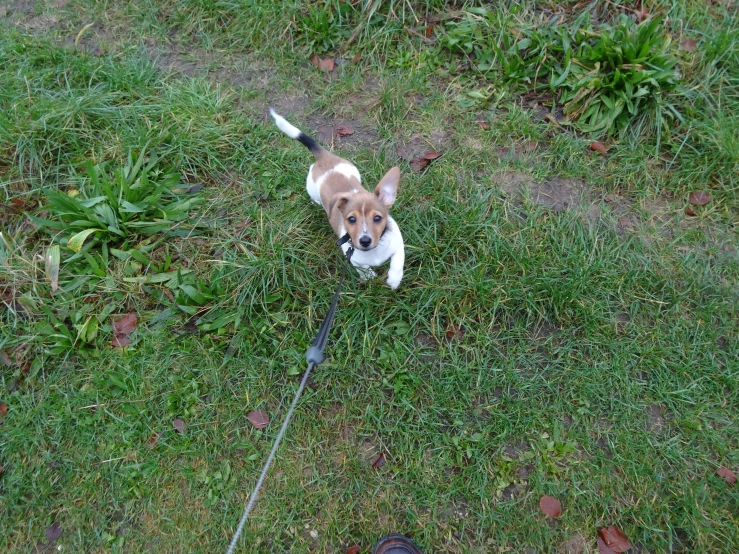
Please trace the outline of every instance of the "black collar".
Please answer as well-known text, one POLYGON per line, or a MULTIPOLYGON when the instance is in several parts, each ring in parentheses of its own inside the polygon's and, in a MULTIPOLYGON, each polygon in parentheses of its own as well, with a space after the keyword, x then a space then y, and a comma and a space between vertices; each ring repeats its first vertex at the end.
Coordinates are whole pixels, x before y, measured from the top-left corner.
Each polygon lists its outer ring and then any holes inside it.
POLYGON ((351 238, 348 232, 338 239, 336 244, 340 247, 348 242, 350 245, 346 252, 346 258, 349 262, 354 252, 354 248, 351 242, 351 238))

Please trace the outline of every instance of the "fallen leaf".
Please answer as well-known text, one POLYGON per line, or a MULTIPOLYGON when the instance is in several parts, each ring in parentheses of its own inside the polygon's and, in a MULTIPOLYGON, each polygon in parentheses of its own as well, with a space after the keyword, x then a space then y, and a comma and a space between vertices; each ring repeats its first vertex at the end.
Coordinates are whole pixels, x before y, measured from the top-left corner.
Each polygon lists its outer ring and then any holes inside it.
POLYGON ((112 340, 112 346, 115 348, 121 348, 132 344, 132 340, 126 335, 115 335, 112 340))
POLYGON ((429 24, 425 30, 424 34, 426 38, 430 38, 433 36, 434 32, 434 26, 433 24, 429 24))
POLYGON ((424 156, 424 158, 430 161, 438 158, 441 157, 441 154, 433 151, 428 151, 424 156))
POLYGON ((25 199, 21 198, 14 198, 10 200, 10 202, 11 206, 14 211, 20 211, 24 210, 26 206, 26 202, 25 199))
POLYGON ((479 127, 483 130, 487 130, 490 129, 490 123, 486 121, 478 121, 477 123, 479 127))
POLYGON ((737 478, 734 472, 729 469, 725 467, 722 467, 717 470, 717 475, 725 479, 727 483, 733 484, 737 482, 737 478))
POLYGON ((353 545, 347 549, 346 554, 359 554, 362 548, 358 545, 353 545))
POLYGON ((697 215, 695 211, 689 206, 688 205, 685 209, 685 214, 689 216, 693 217, 697 215))
POLYGON ((153 432, 147 442, 148 447, 153 449, 156 445, 161 437, 161 433, 153 432))
POLYGON ((4 469, 2 465, 0 465, 0 476, 3 473, 4 469))
POLYGON ((429 151, 423 156, 415 159, 410 162, 410 165, 413 170, 418 172, 422 170, 429 165, 431 161, 441 156, 442 155, 433 151, 429 151))
POLYGON ((446 337, 451 340, 454 339, 460 340, 464 333, 464 331, 461 326, 459 326, 449 323, 445 328, 446 337))
POLYGON ((314 54, 310 56, 309 60, 312 64, 317 66, 319 62, 319 59, 317 55, 315 54, 314 54))
POLYGON ((62 534, 63 530, 58 522, 54 522, 53 524, 46 528, 45 533, 48 542, 53 542, 57 540, 62 534))
POLYGON ((616 200, 616 195, 612 194, 606 194, 604 198, 604 201, 608 203, 612 202, 616 200))
POLYGON ((256 410, 250 412, 247 416, 247 418, 252 425, 257 429, 262 429, 268 426, 270 420, 266 412, 260 410, 256 410))
POLYGON ((376 469, 380 468, 381 467, 385 464, 385 456, 383 452, 382 451, 373 463, 372 462, 372 467, 376 469))
POLYGON ((350 127, 345 125, 339 125, 341 126, 337 126, 334 130, 338 136, 342 137, 350 135, 352 135, 356 132, 350 127))
POLYGON ((13 364, 12 360, 4 349, 0 351, 0 359, 3 363, 3 364, 8 366, 12 366, 13 364))
POLYGON ((711 194, 703 191, 696 191, 689 194, 689 203, 693 205, 699 206, 703 206, 710 202, 712 198, 711 194))
POLYGON ((596 141, 594 141, 590 143, 590 148, 591 150, 596 151, 603 155, 605 155, 607 150, 604 144, 600 142, 596 141))
POLYGON ((558 499, 551 496, 542 496, 539 502, 539 506, 542 512, 549 517, 554 518, 559 517, 562 513, 562 508, 561 504, 558 499))
POLYGON ((598 550, 599 554, 617 554, 610 548, 609 548, 601 537, 597 537, 597 542, 598 550))
POLYGON ((643 8, 640 10, 634 10, 636 22, 640 23, 646 20, 649 14, 649 9, 647 8, 643 8))
POLYGON ((696 41, 690 38, 684 38, 680 43, 680 47, 684 50, 691 52, 695 51, 697 45, 696 41))
POLYGON ((137 323, 137 317, 134 313, 130 313, 117 320, 112 323, 114 334, 119 335, 127 335, 132 333, 136 329, 137 323))
POLYGON ((333 71, 335 68, 335 61, 331 58, 326 58, 328 59, 319 60, 317 66, 320 71, 329 72, 333 71))
POLYGON ((352 59, 352 63, 357 64, 360 62, 361 58, 360 52, 356 52, 352 59))
POLYGON ((2 423, 4 419, 4 416, 7 414, 8 410, 7 404, 3 402, 4 403, 0 403, 0 423, 2 423))
POLYGON ((186 424, 184 420, 177 418, 179 419, 175 419, 172 423, 174 428, 178 433, 183 434, 185 433, 187 428, 186 424))
POLYGON ((625 535, 615 526, 611 525, 612 526, 600 528, 599 533, 605 544, 610 549, 617 554, 625 552, 632 548, 632 546, 625 535))
POLYGON ((670 190, 666 188, 663 188, 661 191, 662 196, 669 199, 669 198, 673 198, 674 194, 673 191, 670 190))

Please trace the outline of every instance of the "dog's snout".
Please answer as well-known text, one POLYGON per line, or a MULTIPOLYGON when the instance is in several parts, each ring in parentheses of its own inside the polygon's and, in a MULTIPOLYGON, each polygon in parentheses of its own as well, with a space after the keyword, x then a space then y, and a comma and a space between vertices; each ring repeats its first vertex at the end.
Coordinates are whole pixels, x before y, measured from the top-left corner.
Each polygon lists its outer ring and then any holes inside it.
POLYGON ((363 236, 359 238, 359 245, 365 248, 369 247, 371 245, 372 241, 371 237, 367 236, 363 236))

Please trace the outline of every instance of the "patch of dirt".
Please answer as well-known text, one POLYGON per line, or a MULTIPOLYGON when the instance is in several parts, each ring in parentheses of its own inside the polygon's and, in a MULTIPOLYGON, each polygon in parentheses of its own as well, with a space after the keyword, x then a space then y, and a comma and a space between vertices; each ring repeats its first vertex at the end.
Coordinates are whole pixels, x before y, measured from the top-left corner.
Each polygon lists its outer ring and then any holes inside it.
POLYGON ((520 487, 515 484, 510 484, 502 491, 501 496, 501 501, 510 501, 519 496, 524 492, 520 487))
POLYGON ((659 432, 663 429, 666 424, 666 420, 662 413, 660 406, 656 405, 651 405, 648 409, 648 417, 646 427, 649 432, 659 432))
POLYGON ((534 179, 524 173, 512 172, 510 173, 502 173, 495 180, 506 195, 516 199, 521 199, 527 190, 532 201, 542 206, 558 212, 573 208, 578 208, 591 199, 591 195, 584 181, 572 178, 564 179, 555 178, 538 184, 534 179))
POLYGON ((360 120, 331 113, 315 114, 308 116, 306 127, 311 131, 303 129, 307 134, 313 134, 317 141, 332 150, 341 149, 347 146, 374 148, 380 143, 380 135, 375 128, 363 124, 360 120), (335 130, 341 126, 350 127, 354 132, 341 137, 335 130))
POLYGON ((557 549, 558 554, 581 554, 585 553, 590 543, 581 532, 577 532, 572 535, 563 543, 557 549))
POLYGON ((505 445, 504 450, 505 455, 510 458, 514 460, 519 459, 520 455, 528 450, 528 444, 522 441, 515 443, 509 443, 505 445))
POLYGON ((413 135, 408 141, 400 141, 395 146, 396 155, 403 160, 408 161, 421 157, 430 151, 434 151, 443 153, 451 148, 452 144, 452 133, 448 131, 435 130, 427 137, 419 135, 413 135))
POLYGON ((443 509, 440 514, 440 519, 445 522, 452 521, 458 521, 466 519, 469 515, 469 511, 467 502, 463 500, 457 500, 452 502, 443 509))

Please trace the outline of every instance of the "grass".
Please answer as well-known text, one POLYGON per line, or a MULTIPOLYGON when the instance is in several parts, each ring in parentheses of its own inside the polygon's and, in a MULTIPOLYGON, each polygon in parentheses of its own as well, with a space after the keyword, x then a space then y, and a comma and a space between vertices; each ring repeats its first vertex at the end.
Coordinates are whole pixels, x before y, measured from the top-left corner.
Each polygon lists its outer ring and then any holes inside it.
MULTIPOLYGON (((321 211, 308 202, 302 185, 310 155, 264 121, 264 107, 273 103, 308 133, 336 121, 358 131, 335 146, 359 166, 368 184, 399 162, 404 176, 394 213, 407 243, 406 278, 396 294, 381 280, 346 283, 324 362, 313 375, 241 543, 241 552, 341 552, 358 543, 366 553, 380 535, 394 531, 411 535, 425 552, 558 552, 594 552, 598 527, 616 524, 644 552, 731 552, 739 548, 737 489, 714 474, 719 467, 739 468, 737 438, 739 323, 737 236, 738 48, 735 10, 693 2, 660 3, 673 38, 695 37, 695 53, 672 46, 683 79, 671 98, 684 118, 659 145, 646 127, 609 141, 606 158, 587 149, 591 138, 552 125, 520 93, 523 83, 497 87, 491 102, 465 108, 455 98, 486 85, 437 39, 423 40, 426 14, 454 19, 463 6, 434 2, 241 2, 99 3, 74 0, 68 4, 12 4, 0 21, 0 295, 2 307, 0 399, 9 408, 0 426, 2 552, 63 549, 74 552, 224 552, 304 368, 304 354, 330 302, 341 264, 321 211), (146 146, 183 174, 179 185, 202 196, 191 235, 130 236, 117 257, 91 241, 76 260, 58 236, 35 228, 23 212, 47 219, 48 191, 75 191, 86 179, 88 161, 119 166, 146 146), (140 318, 130 346, 112 349, 113 321, 132 311, 140 318), (53 241, 61 246, 59 289, 53 293, 43 263, 53 241), (432 148, 445 154, 420 174, 397 154, 419 155, 432 148), (321 76, 307 61, 311 53, 345 58, 333 73, 321 76), (546 520, 537 507, 542 494, 559 497, 565 510, 558 520, 546 520), (696 189, 711 192, 712 201, 686 217, 687 196, 696 189), (261 432, 251 427, 245 414, 265 409, 273 423, 261 432), (50 546, 43 531, 57 521, 65 532, 50 546), (161 282, 151 278, 165 269, 180 274, 161 282), (382 450, 388 462, 377 470, 371 464, 382 450), (187 422, 184 434, 172 429, 176 417, 187 422)), ((523 26, 556 9, 547 4, 514 14, 523 26)))

